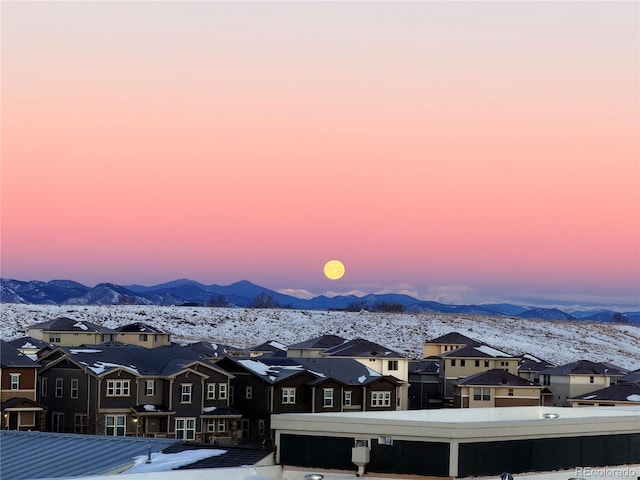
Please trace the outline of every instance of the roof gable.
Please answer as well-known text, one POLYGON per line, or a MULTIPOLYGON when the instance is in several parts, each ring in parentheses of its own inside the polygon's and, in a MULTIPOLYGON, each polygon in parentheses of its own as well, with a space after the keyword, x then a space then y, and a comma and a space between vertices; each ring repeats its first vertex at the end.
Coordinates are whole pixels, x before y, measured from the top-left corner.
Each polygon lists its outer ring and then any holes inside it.
POLYGON ((40 365, 26 355, 22 353, 15 347, 9 343, 3 340, 0 340, 0 366, 3 368, 38 368, 40 365))
POLYGON ((478 373, 459 380, 453 383, 459 386, 507 386, 530 387, 538 387, 543 388, 540 384, 530 381, 501 369, 494 369, 478 373))
POLYGON ((324 355, 330 356, 343 357, 374 358, 406 358, 406 357, 386 347, 362 338, 357 338, 343 343, 335 347, 325 350, 324 355))

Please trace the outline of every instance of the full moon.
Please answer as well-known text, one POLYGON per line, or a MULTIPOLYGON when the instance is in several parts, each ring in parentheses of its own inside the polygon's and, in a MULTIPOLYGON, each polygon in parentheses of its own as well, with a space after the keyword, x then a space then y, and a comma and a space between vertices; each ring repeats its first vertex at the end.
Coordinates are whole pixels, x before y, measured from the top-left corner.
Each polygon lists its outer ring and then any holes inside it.
POLYGON ((324 273, 327 278, 333 280, 338 280, 343 276, 345 272, 345 268, 343 263, 338 260, 330 260, 325 264, 324 269, 324 273))

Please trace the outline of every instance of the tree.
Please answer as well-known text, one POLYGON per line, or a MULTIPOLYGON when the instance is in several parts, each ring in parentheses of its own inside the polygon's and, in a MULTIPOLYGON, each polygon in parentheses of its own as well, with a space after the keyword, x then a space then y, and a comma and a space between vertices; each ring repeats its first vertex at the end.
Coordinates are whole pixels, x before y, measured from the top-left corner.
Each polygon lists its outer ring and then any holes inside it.
POLYGON ((253 303, 252 308, 279 308, 280 306, 272 293, 264 291, 266 292, 260 292, 255 298, 253 303))
POLYGON ((223 295, 216 295, 218 296, 211 297, 211 299, 207 302, 207 306, 212 307, 229 307, 229 301, 228 303, 223 295))

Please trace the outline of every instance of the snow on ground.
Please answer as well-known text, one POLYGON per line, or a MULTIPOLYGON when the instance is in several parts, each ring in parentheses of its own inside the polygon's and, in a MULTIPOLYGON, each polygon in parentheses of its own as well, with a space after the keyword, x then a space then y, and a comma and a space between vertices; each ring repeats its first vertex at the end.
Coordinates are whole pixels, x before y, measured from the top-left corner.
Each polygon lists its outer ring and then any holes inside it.
POLYGON ((201 460, 226 453, 226 450, 198 449, 194 449, 171 454, 167 454, 159 452, 155 452, 151 454, 151 461, 147 464, 148 456, 139 456, 134 458, 134 466, 122 473, 125 474, 156 472, 161 472, 176 469, 182 466, 191 464, 201 460))
POLYGON ((579 321, 566 322, 482 316, 421 313, 392 314, 388 313, 283 310, 273 309, 240 309, 197 307, 123 306, 77 306, 1 304, 0 337, 7 340, 27 335, 29 325, 64 316, 80 321, 87 321, 113 328, 135 322, 147 323, 172 333, 173 341, 187 343, 203 340, 245 348, 269 341, 276 341, 288 345, 326 334, 338 335, 348 339, 362 337, 413 358, 421 358, 423 342, 452 331, 456 331, 512 354, 528 353, 558 364, 563 364, 582 359, 608 362, 632 370, 640 368, 640 326, 579 321))

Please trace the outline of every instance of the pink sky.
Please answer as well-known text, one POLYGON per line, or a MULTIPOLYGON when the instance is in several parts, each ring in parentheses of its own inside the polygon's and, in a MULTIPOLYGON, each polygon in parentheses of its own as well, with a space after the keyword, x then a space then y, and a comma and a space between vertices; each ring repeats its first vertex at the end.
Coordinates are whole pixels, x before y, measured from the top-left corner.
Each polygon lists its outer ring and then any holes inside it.
POLYGON ((547 298, 638 306, 640 293, 640 160, 639 29, 640 5, 636 2, 328 2, 2 2, 2 277, 24 280, 66 278, 90 285, 100 282, 153 284, 184 277, 207 283, 228 284, 245 278, 270 288, 344 292, 406 291, 422 298, 453 301, 547 298), (333 257, 343 261, 348 271, 339 282, 323 279, 322 264, 333 257))

